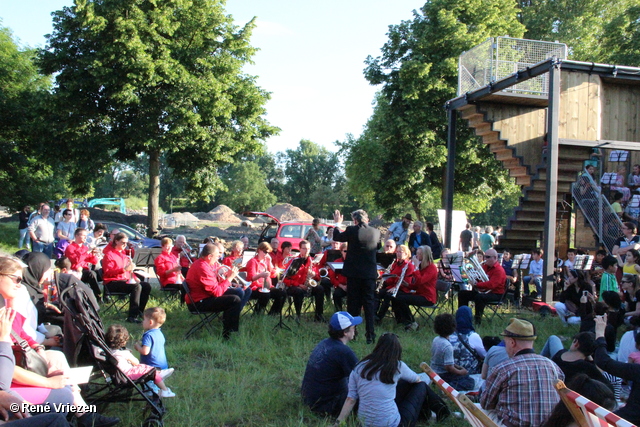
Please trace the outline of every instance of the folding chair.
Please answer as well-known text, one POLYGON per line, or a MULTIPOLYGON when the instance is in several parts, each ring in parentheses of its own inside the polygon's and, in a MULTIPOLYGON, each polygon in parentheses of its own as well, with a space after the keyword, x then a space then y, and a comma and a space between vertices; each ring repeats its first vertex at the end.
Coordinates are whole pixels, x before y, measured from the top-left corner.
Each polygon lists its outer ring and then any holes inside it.
POLYGON ((199 322, 190 329, 185 335, 185 339, 187 339, 195 333, 204 327, 206 329, 211 333, 213 333, 210 323, 212 321, 220 315, 220 312, 201 312, 193 302, 191 296, 189 287, 186 281, 183 281, 183 289, 185 293, 185 300, 192 302, 186 304, 188 309, 190 313, 199 317, 199 322))
MULTIPOLYGON (((165 288, 160 283, 159 287, 160 291, 163 295, 162 300, 161 298, 160 305, 168 304, 173 301, 179 301, 182 293, 182 289, 176 288, 165 288)), ((157 270, 154 263, 152 266, 155 275, 158 277, 157 270)))
POLYGON ((126 311, 126 308, 130 299, 130 292, 122 292, 110 291, 103 282, 103 311, 106 313, 113 308, 117 314, 126 311))
POLYGON ((413 311, 412 314, 414 318, 419 315, 426 319, 425 325, 433 321, 433 317, 437 310, 441 307, 446 305, 447 301, 448 294, 451 288, 451 282, 444 281, 439 279, 436 283, 437 297, 437 301, 435 305, 429 306, 410 305, 410 307, 413 311))
POLYGON ((464 415, 468 423, 474 427, 498 427, 498 424, 491 420, 483 410, 477 406, 464 394, 460 393, 452 387, 434 372, 427 363, 423 362, 420 365, 421 369, 427 374, 441 391, 458 406, 464 415))
POLYGON ((604 408, 598 405, 576 392, 566 387, 563 381, 557 380, 554 385, 562 401, 570 412, 577 423, 581 427, 604 427, 608 426, 623 427, 636 427, 633 424, 623 419, 604 408))
POLYGON ((506 292, 501 295, 500 300, 496 301, 487 302, 485 303, 485 307, 490 309, 492 312, 491 316, 487 319, 491 321, 497 315, 500 319, 504 320, 503 316, 499 311, 502 307, 505 301, 506 292))

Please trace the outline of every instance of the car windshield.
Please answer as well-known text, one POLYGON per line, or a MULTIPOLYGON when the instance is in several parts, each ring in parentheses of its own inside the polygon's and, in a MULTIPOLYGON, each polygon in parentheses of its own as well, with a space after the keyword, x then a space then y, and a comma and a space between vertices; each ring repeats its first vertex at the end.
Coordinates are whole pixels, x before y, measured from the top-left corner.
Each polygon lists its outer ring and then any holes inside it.
POLYGON ((286 225, 284 226, 283 226, 280 232, 280 237, 289 238, 301 238, 302 234, 302 226, 300 225, 286 225))
POLYGON ((142 236, 140 235, 132 229, 126 226, 117 224, 110 224, 110 229, 118 228, 120 232, 123 232, 129 239, 140 240, 142 239, 142 236))

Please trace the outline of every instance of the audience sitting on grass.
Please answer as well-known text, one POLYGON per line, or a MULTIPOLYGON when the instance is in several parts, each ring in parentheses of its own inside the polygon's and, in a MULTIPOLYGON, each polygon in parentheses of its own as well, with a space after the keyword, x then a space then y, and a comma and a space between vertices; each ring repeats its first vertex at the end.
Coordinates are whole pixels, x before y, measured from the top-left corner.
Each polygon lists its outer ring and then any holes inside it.
POLYGON ((436 316, 434 323, 434 330, 437 335, 433 340, 431 350, 431 367, 440 377, 454 388, 458 390, 472 390, 475 385, 474 379, 470 377, 467 369, 461 366, 457 365, 454 356, 454 348, 448 338, 456 332, 456 322, 452 315, 448 313, 444 313, 436 316))
POLYGON ((560 399, 554 387, 555 381, 564 379, 564 375, 561 369, 552 361, 534 353, 533 344, 537 336, 534 326, 530 322, 513 317, 502 334, 509 359, 501 363, 494 369, 485 382, 485 389, 479 398, 482 409, 488 410, 488 414, 493 420, 505 425, 518 426, 539 426, 547 419, 556 404, 560 399))
POLYGON ((563 289, 555 305, 555 308, 559 318, 564 324, 580 324, 581 320, 580 313, 580 309, 581 299, 585 292, 589 294, 595 294, 595 284, 587 279, 587 277, 583 271, 570 270, 568 279, 564 281, 563 289))
POLYGON ((486 351, 486 355, 482 366, 481 377, 484 381, 490 375, 495 367, 510 357, 507 354, 504 341, 500 337, 486 336, 481 340, 486 351))
POLYGON ((583 373, 594 379, 603 383, 613 391, 613 387, 608 379, 604 377, 602 373, 590 359, 596 347, 595 340, 595 336, 593 332, 580 332, 573 337, 569 350, 565 350, 561 341, 556 335, 551 335, 547 340, 540 354, 551 359, 561 368, 565 375, 566 382, 570 381, 579 374, 583 373))
POLYGON ((635 337, 640 334, 640 317, 633 317, 630 322, 630 326, 632 329, 624 333, 620 341, 617 356, 617 360, 621 362, 626 362, 629 356, 632 352, 636 351, 635 342, 635 337))
POLYGON ((448 337, 453 347, 455 364, 467 370, 470 375, 475 374, 480 374, 481 366, 486 354, 482 339, 475 331, 473 327, 473 316, 471 310, 468 306, 462 306, 457 310, 455 319, 456 327, 455 332, 448 337))
MULTIPOLYGON (((577 374, 566 384, 568 388, 606 409, 611 410, 615 409, 617 403, 612 391, 607 385, 584 374, 577 374)), ((561 401, 559 401, 542 427, 573 427, 577 425, 575 420, 565 403, 561 401)))
POLYGON ((610 353, 615 351, 615 347, 617 335, 617 329, 623 324, 624 316, 624 310, 621 305, 621 300, 618 292, 606 291, 600 296, 605 300, 596 303, 593 307, 593 312, 589 313, 587 311, 590 304, 594 301, 591 293, 581 297, 581 307, 587 307, 583 314, 580 328, 580 332, 590 331, 595 333, 595 319, 600 316, 608 313, 608 322, 605 335, 607 344, 607 349, 610 353), (588 299, 590 303, 582 303, 584 299, 588 299))
POLYGON ((633 318, 637 319, 640 315, 640 307, 637 302, 640 301, 640 283, 636 274, 624 274, 621 283, 622 295, 625 305, 624 324, 630 325, 633 318))

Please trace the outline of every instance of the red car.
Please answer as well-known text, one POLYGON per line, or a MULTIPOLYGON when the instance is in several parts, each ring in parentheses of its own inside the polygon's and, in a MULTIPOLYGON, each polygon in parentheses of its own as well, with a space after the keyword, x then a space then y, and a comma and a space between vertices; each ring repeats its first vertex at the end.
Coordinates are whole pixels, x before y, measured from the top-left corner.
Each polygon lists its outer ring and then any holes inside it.
MULTIPOLYGON (((284 242, 288 241, 292 243, 292 250, 299 250, 299 242, 303 240, 307 232, 312 226, 311 221, 281 221, 266 212, 247 212, 244 216, 261 216, 266 217, 270 220, 265 225, 258 240, 258 243, 265 241, 270 243, 272 238, 277 237, 281 245, 284 242)), ((327 228, 333 225, 320 223, 319 232, 320 237, 325 236, 327 228)))

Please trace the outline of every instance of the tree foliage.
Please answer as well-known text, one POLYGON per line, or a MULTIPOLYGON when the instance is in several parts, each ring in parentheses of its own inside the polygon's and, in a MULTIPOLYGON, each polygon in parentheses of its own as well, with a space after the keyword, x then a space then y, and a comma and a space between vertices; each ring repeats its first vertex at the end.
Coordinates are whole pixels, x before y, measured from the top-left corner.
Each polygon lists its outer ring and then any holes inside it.
POLYGON ((312 194, 323 187, 324 191, 328 188, 335 190, 336 184, 344 180, 338 155, 319 145, 307 140, 301 140, 297 149, 289 149, 284 153, 278 153, 278 160, 281 164, 284 172, 285 180, 284 189, 290 200, 290 203, 316 216, 326 215, 321 206, 316 203, 312 203, 312 194))
POLYGON ((81 165, 88 163, 132 160, 143 152, 149 157, 149 231, 156 230, 159 192, 160 158, 164 153, 169 167, 188 179, 186 195, 210 199, 222 185, 215 170, 219 164, 231 161, 235 153, 260 149, 260 141, 277 131, 262 118, 268 94, 255 84, 254 77, 244 74, 242 68, 256 51, 249 44, 253 21, 242 27, 233 26, 232 17, 224 14, 223 0, 166 0, 161 2, 141 0, 104 1, 100 0, 76 0, 74 5, 54 13, 54 30, 45 49, 40 51, 40 64, 45 73, 56 73, 55 97, 52 106, 61 125, 55 130, 59 146, 69 149, 77 161, 75 169, 82 181, 91 179, 92 173, 81 165))
MULTIPOLYGON (((414 11, 414 19, 389 27, 389 39, 382 48, 382 56, 375 58, 369 57, 366 62, 365 77, 372 84, 381 86, 373 115, 369 120, 363 133, 357 140, 349 139, 343 144, 343 149, 348 149, 346 156, 346 168, 351 190, 364 199, 372 198, 375 204, 384 211, 387 218, 396 215, 404 203, 409 202, 418 216, 423 217, 422 207, 432 192, 441 192, 446 161, 446 113, 443 106, 446 101, 455 97, 457 85, 457 59, 460 54, 492 36, 508 34, 515 37, 523 36, 524 28, 518 21, 515 0, 435 0, 425 3, 420 12, 414 11), (361 184, 365 187, 356 189, 361 184)), ((498 183, 506 181, 506 175, 479 140, 471 135, 470 131, 460 122, 458 130, 458 149, 455 172, 470 179, 456 181, 456 193, 483 198, 498 190, 498 183)))
POLYGON ((44 153, 31 137, 39 130, 37 108, 46 96, 50 81, 47 77, 40 75, 32 60, 35 54, 33 50, 20 48, 13 39, 9 29, 0 26, 0 183, 0 204, 18 209, 27 204, 35 204, 53 197, 59 197, 65 190, 65 175, 44 160, 44 153))
POLYGON ((230 169, 229 173, 224 180, 227 190, 221 193, 219 199, 221 203, 226 205, 237 212, 252 211, 263 211, 270 207, 276 203, 276 196, 271 193, 267 187, 266 182, 266 175, 255 162, 242 162, 233 165, 230 169))
POLYGON ((609 35, 611 30, 619 29, 619 23, 610 28, 612 21, 617 21, 636 0, 622 0, 616 1, 598 0, 518 0, 521 10, 520 19, 526 28, 525 38, 536 40, 559 41, 568 45, 570 59, 593 62, 607 62, 612 52, 618 51, 619 46, 607 46, 601 41, 609 35))

